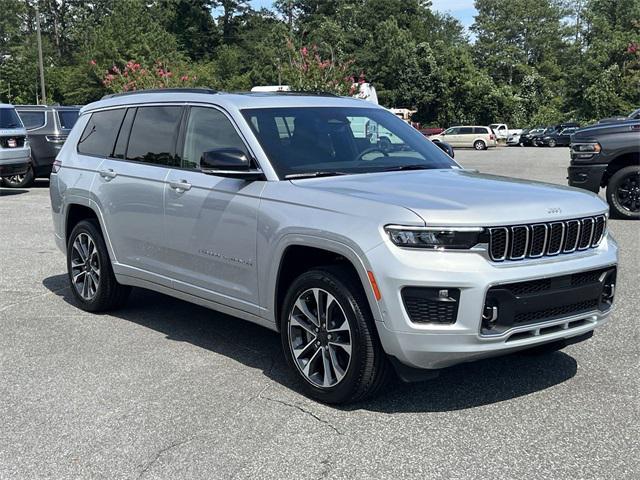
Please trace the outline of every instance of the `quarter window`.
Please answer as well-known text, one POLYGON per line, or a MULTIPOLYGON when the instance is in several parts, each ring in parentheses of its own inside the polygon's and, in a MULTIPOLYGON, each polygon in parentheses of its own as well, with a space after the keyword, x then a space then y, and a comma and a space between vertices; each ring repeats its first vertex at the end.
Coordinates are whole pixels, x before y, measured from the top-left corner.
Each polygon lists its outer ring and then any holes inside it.
POLYGON ((92 114, 79 140, 77 148, 79 153, 83 154, 107 157, 111 155, 116 137, 125 113, 125 109, 116 109, 97 112, 92 114))
POLYGON ((246 153, 245 145, 228 118, 221 112, 213 108, 197 107, 191 107, 186 129, 182 162, 182 168, 198 169, 200 165, 200 160, 204 152, 216 149, 227 148, 240 149, 246 153))
POLYGON ((126 159, 160 165, 175 166, 179 165, 175 152, 175 146, 183 107, 173 106, 156 106, 152 107, 139 107, 132 126, 127 150, 126 159))
POLYGON ((45 111, 22 111, 18 112, 21 119, 26 129, 30 130, 33 129, 39 128, 45 125, 45 111))

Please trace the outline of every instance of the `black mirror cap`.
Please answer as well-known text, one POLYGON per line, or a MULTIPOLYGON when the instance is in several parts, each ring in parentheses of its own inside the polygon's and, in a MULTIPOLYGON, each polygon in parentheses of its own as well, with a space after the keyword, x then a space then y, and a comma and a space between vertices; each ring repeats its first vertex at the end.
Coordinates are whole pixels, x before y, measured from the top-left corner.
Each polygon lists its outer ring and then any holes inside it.
POLYGON ((453 147, 449 144, 445 142, 440 141, 436 142, 432 142, 446 153, 452 158, 454 158, 455 153, 453 147))
POLYGON ((264 173, 259 169, 251 169, 252 162, 249 156, 242 150, 233 148, 221 148, 204 152, 201 157, 200 162, 201 171, 206 174, 224 177, 252 180, 264 179, 264 173))
POLYGON ((232 148, 220 148, 203 152, 200 161, 201 170, 219 170, 246 171, 250 170, 251 163, 249 158, 243 150, 232 148))

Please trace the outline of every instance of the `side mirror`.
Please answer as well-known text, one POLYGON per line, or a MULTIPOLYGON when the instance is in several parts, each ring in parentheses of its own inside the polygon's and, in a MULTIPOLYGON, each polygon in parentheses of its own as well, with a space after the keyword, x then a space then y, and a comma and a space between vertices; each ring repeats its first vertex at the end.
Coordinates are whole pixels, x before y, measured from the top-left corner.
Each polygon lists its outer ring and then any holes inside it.
POLYGON ((200 168, 203 173, 212 175, 235 178, 240 178, 250 180, 257 179, 264 176, 260 169, 251 169, 251 161, 245 152, 239 149, 231 148, 221 148, 203 152, 200 162, 200 168))
POLYGON ((445 142, 441 142, 437 141, 439 142, 432 142, 446 153, 452 158, 454 158, 454 150, 451 146, 451 145, 445 142))

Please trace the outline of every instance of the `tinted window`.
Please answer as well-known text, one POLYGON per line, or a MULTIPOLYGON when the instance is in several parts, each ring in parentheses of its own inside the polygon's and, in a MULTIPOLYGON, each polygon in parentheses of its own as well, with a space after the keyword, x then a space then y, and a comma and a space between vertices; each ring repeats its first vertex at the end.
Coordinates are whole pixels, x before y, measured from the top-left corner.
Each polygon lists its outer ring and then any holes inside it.
POLYGON ((459 134, 460 130, 460 128, 458 127, 453 127, 448 129, 444 132, 442 133, 445 135, 454 135, 459 134))
POLYGON ((459 131, 459 134, 472 134, 473 132, 473 128, 471 127, 461 127, 459 131))
POLYGON ((393 170, 404 167, 432 169, 439 168, 452 168, 455 164, 449 157, 419 132, 391 113, 380 108, 323 107, 293 107, 289 108, 270 108, 248 109, 242 112, 280 177, 313 173, 332 172, 355 174, 393 170))
POLYGON ((113 110, 107 110, 93 113, 83 132, 78 143, 78 153, 107 157, 111 155, 116 137, 125 113, 125 109, 117 109, 113 110))
POLYGON ((66 110, 64 111, 58 111, 57 113, 61 129, 71 129, 75 124, 79 116, 79 110, 66 110))
POLYGON ((45 125, 45 111, 19 111, 19 115, 26 129, 33 129, 41 127, 45 125))
POLYGON ((194 107, 190 111, 185 137, 182 164, 183 168, 198 168, 200 164, 200 160, 203 152, 221 148, 234 148, 242 150, 246 153, 246 149, 241 139, 231 123, 224 114, 214 108, 194 107))
POLYGON ((473 130, 475 134, 488 134, 489 132, 487 128, 485 127, 475 127, 473 130))
POLYGON ((157 107, 140 107, 137 111, 129 139, 126 157, 130 160, 162 165, 179 166, 175 153, 176 140, 183 107, 171 106, 159 106, 157 107))
POLYGON ((113 154, 113 157, 116 158, 124 159, 132 123, 136 112, 136 108, 128 108, 127 111, 119 131, 116 143, 113 154))
POLYGON ((22 128, 22 123, 19 117, 16 112, 13 108, 0 108, 0 128, 22 128))

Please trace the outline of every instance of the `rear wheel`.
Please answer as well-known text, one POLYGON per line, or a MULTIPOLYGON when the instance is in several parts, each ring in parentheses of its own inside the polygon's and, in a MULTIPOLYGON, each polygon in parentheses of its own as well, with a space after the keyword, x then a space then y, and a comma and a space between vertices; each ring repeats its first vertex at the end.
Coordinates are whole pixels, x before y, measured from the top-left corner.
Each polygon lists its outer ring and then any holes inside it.
POLYGON ((3 186, 10 188, 26 188, 32 186, 35 178, 33 167, 30 165, 27 171, 23 174, 19 175, 15 175, 3 178, 2 181, 3 186))
POLYGON ((107 249, 98 224, 93 220, 83 220, 78 223, 71 232, 67 247, 67 261, 68 273, 72 292, 80 307, 84 310, 92 312, 108 311, 119 307, 125 303, 132 288, 121 285, 116 281, 111 264, 107 249))
POLYGON ((487 148, 487 147, 484 141, 480 140, 478 140, 474 142, 474 149, 479 150, 486 150, 487 148))
POLYGON ((358 401, 377 392, 386 383, 390 373, 389 362, 376 334, 375 327, 364 292, 349 270, 342 267, 328 266, 301 274, 291 285, 284 302, 280 322, 282 343, 287 362, 296 373, 302 388, 307 395, 325 403, 344 403, 358 401))
POLYGON ((557 145, 557 144, 556 140, 552 139, 551 138, 548 142, 548 146, 552 148, 556 147, 557 145))
POLYGON ((640 167, 636 166, 629 166, 619 170, 610 178, 607 186, 606 195, 608 203, 613 211, 619 218, 634 219, 640 219, 640 167))

